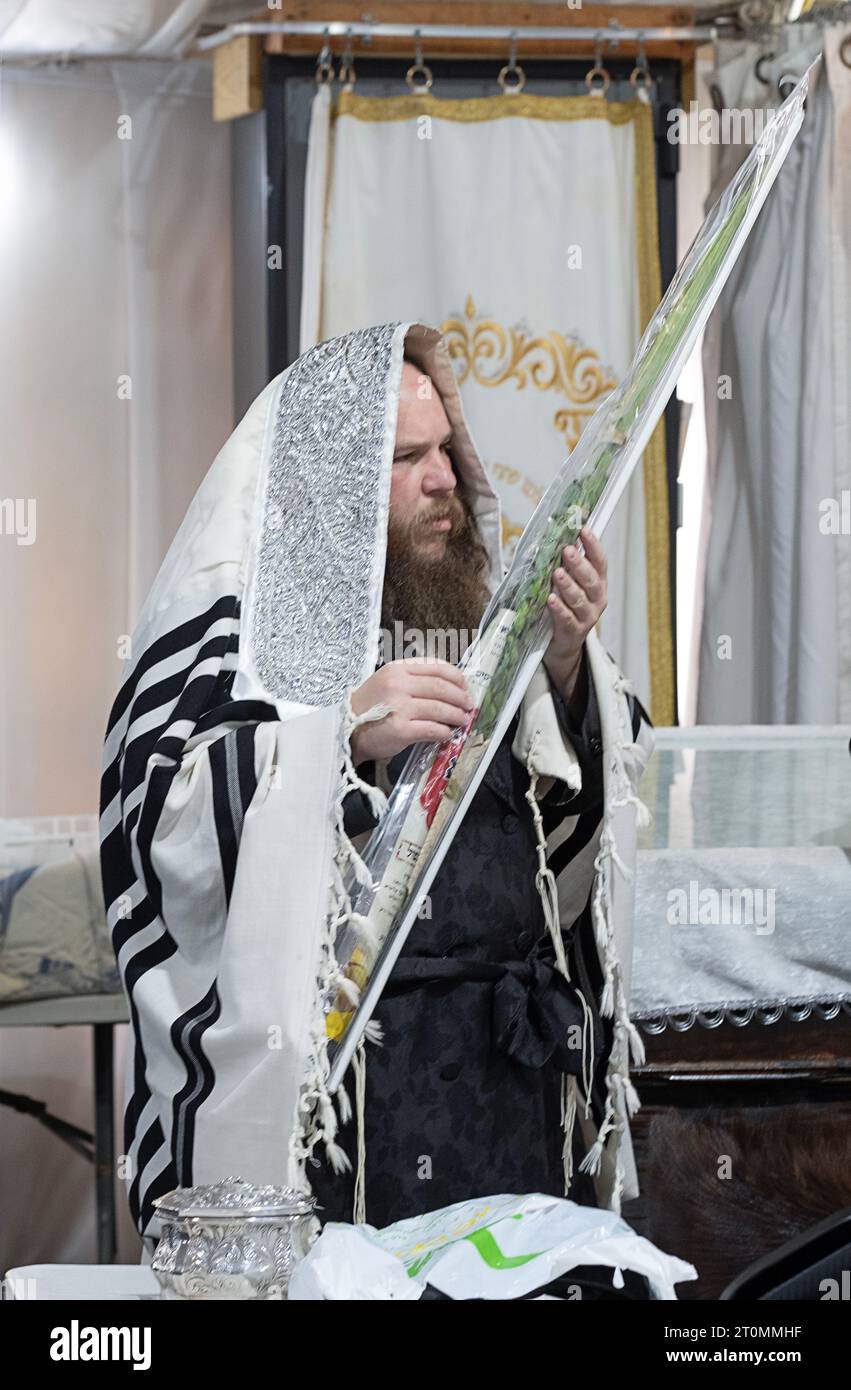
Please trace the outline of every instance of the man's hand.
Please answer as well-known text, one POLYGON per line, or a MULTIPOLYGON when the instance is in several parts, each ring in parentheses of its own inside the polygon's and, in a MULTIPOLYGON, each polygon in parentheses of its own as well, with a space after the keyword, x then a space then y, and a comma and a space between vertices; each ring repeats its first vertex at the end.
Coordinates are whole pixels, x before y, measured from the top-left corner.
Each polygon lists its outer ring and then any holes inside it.
POLYGON ((387 759, 414 743, 421 741, 440 743, 446 740, 454 729, 463 723, 473 704, 462 672, 447 661, 418 658, 391 662, 381 668, 351 694, 352 711, 357 715, 376 705, 387 704, 393 712, 382 719, 363 724, 354 731, 351 742, 354 765, 377 759, 387 759))
POLYGON ((571 545, 563 550, 563 568, 556 569, 553 576, 553 590, 548 599, 548 607, 553 623, 553 636, 544 656, 544 662, 553 683, 566 702, 572 697, 581 665, 585 638, 597 623, 607 605, 607 562, 601 543, 586 527, 579 533, 585 549, 584 557, 571 545))

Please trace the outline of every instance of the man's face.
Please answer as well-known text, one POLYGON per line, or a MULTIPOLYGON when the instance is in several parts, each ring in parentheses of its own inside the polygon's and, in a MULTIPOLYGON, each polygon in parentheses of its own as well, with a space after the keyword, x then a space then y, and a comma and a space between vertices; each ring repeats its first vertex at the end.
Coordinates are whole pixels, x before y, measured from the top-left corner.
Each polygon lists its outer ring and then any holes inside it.
POLYGON ((390 496, 390 510, 382 605, 382 626, 391 631, 395 623, 424 632, 447 630, 467 633, 475 628, 489 596, 485 578, 489 561, 468 504, 463 500, 450 456, 451 429, 441 397, 428 378, 407 362, 403 368, 390 496))
POLYGON ((451 533, 463 523, 464 511, 456 490, 457 481, 450 455, 452 432, 442 399, 430 380, 408 361, 403 366, 390 494, 390 525, 398 533, 405 532, 414 553, 424 560, 439 560, 444 556, 451 533))

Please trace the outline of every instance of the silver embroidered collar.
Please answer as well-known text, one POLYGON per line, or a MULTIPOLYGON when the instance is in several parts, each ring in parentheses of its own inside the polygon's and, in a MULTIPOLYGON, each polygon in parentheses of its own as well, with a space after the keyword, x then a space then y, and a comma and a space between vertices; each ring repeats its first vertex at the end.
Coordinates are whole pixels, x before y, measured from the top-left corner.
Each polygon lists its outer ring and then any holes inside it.
POLYGON ((376 659, 397 395, 391 388, 392 366, 401 370, 402 340, 395 325, 383 325, 320 344, 295 362, 282 383, 266 482, 250 633, 258 675, 273 698, 314 705, 331 705, 373 671, 376 659))

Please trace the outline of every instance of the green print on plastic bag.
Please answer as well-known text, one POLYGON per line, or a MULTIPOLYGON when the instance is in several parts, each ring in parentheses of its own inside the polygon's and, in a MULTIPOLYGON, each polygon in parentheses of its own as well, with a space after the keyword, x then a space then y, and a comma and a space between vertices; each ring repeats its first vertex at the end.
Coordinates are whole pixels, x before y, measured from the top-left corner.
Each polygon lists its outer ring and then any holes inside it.
POLYGON ((534 1252, 526 1255, 508 1256, 503 1253, 489 1227, 468 1234, 464 1239, 472 1243, 484 1262, 494 1269, 503 1270, 521 1267, 545 1252, 534 1252))
MULTIPOLYGON (((539 1251, 517 1256, 508 1256, 501 1249, 489 1227, 483 1227, 460 1238, 472 1243, 482 1260, 491 1268, 497 1270, 508 1270, 520 1267, 539 1257, 544 1252, 539 1251)), ((416 1277, 437 1252, 433 1249, 419 1259, 412 1262, 408 1267, 408 1277, 416 1277)), ((522 1220, 522 1213, 511 1215, 510 1219, 522 1220)))

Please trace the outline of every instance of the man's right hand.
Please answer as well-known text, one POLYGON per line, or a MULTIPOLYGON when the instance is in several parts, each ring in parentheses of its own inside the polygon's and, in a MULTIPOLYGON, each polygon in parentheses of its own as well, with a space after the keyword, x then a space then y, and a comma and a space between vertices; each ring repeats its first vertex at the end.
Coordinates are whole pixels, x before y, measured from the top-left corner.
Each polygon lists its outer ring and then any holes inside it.
POLYGON ((386 760, 418 741, 441 743, 463 722, 473 705, 463 674, 458 668, 445 661, 418 658, 389 662, 351 693, 351 707, 356 716, 381 703, 390 706, 392 713, 381 719, 363 724, 354 731, 350 742, 354 765, 373 760, 386 760))

